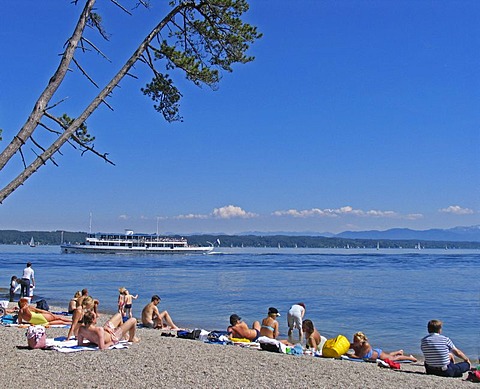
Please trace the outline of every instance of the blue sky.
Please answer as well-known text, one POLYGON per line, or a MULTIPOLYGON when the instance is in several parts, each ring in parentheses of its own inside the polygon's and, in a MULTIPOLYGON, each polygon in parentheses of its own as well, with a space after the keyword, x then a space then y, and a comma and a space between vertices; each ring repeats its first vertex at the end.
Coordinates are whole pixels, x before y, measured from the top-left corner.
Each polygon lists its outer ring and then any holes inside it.
MULTIPOLYGON (((117 166, 112 166, 92 155, 81 155, 68 145, 56 157, 59 168, 49 162, 0 206, 0 229, 88 231, 91 213, 93 231, 121 231, 127 228, 142 232, 179 233, 237 233, 247 231, 300 231, 333 232, 400 227, 419 229, 480 225, 480 152, 479 3, 475 1, 376 1, 256 0, 245 18, 265 35, 250 50, 256 61, 235 68, 233 73, 224 75, 217 91, 188 85, 181 76, 176 79, 183 95, 181 105, 182 123, 167 124, 139 90, 151 77, 140 64, 135 70, 141 80, 125 79, 109 101, 115 111, 101 108, 86 122, 96 138, 95 149, 107 153, 117 166)), ((0 126, 3 130, 2 150, 21 126, 57 66, 64 42, 70 36, 81 9, 64 0, 39 1, 30 0, 5 3, 0 18, 0 126)), ((132 18, 105 1, 97 2, 111 39, 108 43, 88 34, 113 62, 109 63, 92 53, 79 58, 81 64, 102 87, 111 78, 154 25, 166 12, 165 1, 152 1, 152 10, 138 10, 132 18)), ((97 92, 74 68, 53 101, 69 97, 56 112, 78 115, 97 92)), ((19 155, 10 167, 0 174, 4 186, 22 166, 19 155)), ((45 134, 35 137, 46 142, 45 134)))

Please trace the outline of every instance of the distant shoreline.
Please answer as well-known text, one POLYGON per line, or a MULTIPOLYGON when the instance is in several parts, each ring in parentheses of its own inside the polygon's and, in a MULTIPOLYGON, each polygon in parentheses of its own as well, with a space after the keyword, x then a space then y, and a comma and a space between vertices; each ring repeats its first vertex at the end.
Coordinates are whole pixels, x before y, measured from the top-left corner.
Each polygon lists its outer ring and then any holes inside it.
MULTIPOLYGON (((173 237, 186 237, 191 245, 203 246, 208 242, 220 242, 220 247, 241 248, 275 248, 344 249, 416 249, 420 250, 427 249, 443 249, 447 250, 464 249, 470 249, 475 250, 480 249, 480 241, 462 241, 415 239, 387 239, 383 238, 371 239, 350 238, 298 235, 255 235, 198 234, 194 235, 165 235, 173 237)), ((0 244, 7 245, 28 245, 32 237, 36 245, 45 245, 52 246, 59 245, 63 242, 83 243, 88 234, 84 232, 56 231, 32 231, 0 230, 0 244)))

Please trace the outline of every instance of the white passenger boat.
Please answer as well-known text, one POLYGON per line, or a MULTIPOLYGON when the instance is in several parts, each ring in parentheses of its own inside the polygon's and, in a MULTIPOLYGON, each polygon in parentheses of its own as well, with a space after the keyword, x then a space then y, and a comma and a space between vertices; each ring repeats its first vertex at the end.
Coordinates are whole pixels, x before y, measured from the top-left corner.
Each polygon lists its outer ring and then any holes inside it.
POLYGON ((88 234, 85 243, 80 244, 62 243, 61 248, 62 252, 67 253, 144 253, 167 254, 203 254, 211 252, 214 248, 212 243, 208 246, 190 246, 185 238, 179 238, 163 237, 156 234, 143 234, 135 233, 128 229, 124 234, 94 233, 88 234))

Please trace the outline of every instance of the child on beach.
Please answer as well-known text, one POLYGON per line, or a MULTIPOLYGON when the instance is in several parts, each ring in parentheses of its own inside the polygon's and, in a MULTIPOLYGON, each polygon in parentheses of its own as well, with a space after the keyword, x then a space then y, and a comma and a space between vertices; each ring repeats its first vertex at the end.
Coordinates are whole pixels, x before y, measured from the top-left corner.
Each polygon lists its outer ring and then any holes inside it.
POLYGON ((124 315, 127 317, 131 318, 133 317, 132 310, 132 299, 136 299, 138 298, 138 294, 134 296, 130 294, 128 290, 126 289, 125 288, 124 295, 124 315))
POLYGON ((125 287, 121 287, 120 289, 119 287, 118 305, 118 313, 120 313, 123 318, 125 315, 124 309, 125 301, 125 293, 126 289, 125 287))
POLYGON ((370 345, 366 336, 363 332, 356 332, 353 337, 353 342, 350 347, 354 350, 354 354, 348 354, 348 356, 352 358, 365 359, 380 359, 382 360, 389 359, 392 361, 408 361, 417 362, 417 359, 411 355, 405 356, 403 350, 394 351, 394 352, 387 353, 382 350, 378 348, 374 348, 370 345))
POLYGON ((14 297, 15 293, 20 287, 20 286, 17 282, 17 277, 12 275, 10 283, 9 296, 9 301, 12 302, 14 301, 14 297))

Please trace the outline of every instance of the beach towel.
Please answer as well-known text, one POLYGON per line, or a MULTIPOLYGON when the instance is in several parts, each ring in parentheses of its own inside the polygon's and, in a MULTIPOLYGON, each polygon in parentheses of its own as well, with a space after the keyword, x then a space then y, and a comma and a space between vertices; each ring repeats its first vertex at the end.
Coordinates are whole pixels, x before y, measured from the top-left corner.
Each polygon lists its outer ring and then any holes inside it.
POLYGON ((286 353, 287 347, 286 345, 279 341, 265 336, 260 336, 257 341, 260 345, 260 348, 265 351, 275 352, 280 353, 286 353))
MULTIPOLYGON (((101 349, 94 344, 90 345, 78 346, 77 344, 77 340, 73 339, 67 341, 65 337, 61 337, 59 338, 48 338, 46 341, 46 348, 52 350, 64 353, 70 353, 84 351, 96 351, 101 349)), ((120 341, 118 344, 110 346, 108 349, 124 349, 128 348, 129 343, 126 341, 120 341)))

